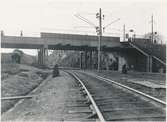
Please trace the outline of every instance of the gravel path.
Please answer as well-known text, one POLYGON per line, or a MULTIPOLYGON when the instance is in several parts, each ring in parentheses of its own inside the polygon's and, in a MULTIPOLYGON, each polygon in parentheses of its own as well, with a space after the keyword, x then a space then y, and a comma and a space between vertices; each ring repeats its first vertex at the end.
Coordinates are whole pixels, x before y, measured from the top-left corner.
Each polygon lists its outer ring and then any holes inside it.
MULTIPOLYGON (((36 96, 30 99, 23 100, 21 103, 17 104, 14 108, 7 112, 2 115, 2 121, 54 121, 73 120, 77 120, 88 117, 88 113, 78 113, 70 114, 70 112, 68 111, 75 110, 75 106, 79 104, 84 104, 82 103, 85 99, 80 93, 75 80, 66 73, 62 72, 61 71, 60 76, 59 76, 48 81, 34 93, 36 96), (79 102, 77 101, 80 100, 79 102)), ((86 109, 90 109, 86 106, 81 110, 86 109)))

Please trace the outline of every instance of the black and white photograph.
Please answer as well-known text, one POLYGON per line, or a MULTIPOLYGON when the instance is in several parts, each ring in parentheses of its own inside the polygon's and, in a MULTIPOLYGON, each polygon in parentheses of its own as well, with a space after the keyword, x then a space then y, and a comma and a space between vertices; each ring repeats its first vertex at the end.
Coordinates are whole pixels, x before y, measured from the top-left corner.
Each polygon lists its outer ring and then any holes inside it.
POLYGON ((166 122, 166 53, 167 31, 167 0, 0 0, 0 33, 1 47, 0 51, 1 59, 1 121, 4 122, 95 122, 110 122, 114 121, 118 122, 122 121, 131 122, 166 122))

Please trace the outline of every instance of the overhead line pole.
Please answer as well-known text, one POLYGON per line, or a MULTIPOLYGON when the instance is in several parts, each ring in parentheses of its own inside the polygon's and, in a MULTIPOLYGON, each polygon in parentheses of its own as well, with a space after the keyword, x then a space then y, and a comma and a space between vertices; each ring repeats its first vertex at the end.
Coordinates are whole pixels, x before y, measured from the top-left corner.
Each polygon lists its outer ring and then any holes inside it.
POLYGON ((153 44, 154 38, 153 27, 154 21, 153 20, 153 16, 152 14, 151 21, 151 41, 153 44))
POLYGON ((102 34, 102 29, 104 29, 111 25, 112 24, 120 20, 120 18, 117 19, 103 27, 102 26, 102 16, 104 20, 104 15, 102 15, 102 13, 101 8, 100 8, 98 13, 96 13, 96 17, 99 21, 99 26, 97 26, 91 22, 87 19, 78 14, 75 15, 75 16, 85 22, 91 26, 95 28, 98 36, 98 44, 97 48, 98 52, 98 71, 100 71, 101 67, 101 48, 102 34))
POLYGON ((125 42, 126 37, 125 34, 125 23, 123 26, 123 41, 125 42))
POLYGON ((99 31, 98 36, 99 40, 98 49, 98 71, 100 71, 100 70, 101 66, 100 68, 101 58, 101 46, 102 32, 102 18, 101 14, 102 16, 101 11, 101 7, 99 10, 99 17, 98 15, 99 21, 99 31))

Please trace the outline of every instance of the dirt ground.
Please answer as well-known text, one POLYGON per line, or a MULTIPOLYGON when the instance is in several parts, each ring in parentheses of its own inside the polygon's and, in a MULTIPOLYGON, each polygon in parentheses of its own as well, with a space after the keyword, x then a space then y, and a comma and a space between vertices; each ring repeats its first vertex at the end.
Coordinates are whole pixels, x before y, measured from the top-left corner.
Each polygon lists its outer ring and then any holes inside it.
MULTIPOLYGON (((8 97, 24 95, 28 94, 30 92, 40 84, 50 73, 50 72, 46 70, 44 71, 40 69, 35 68, 35 67, 23 65, 15 64, 8 64, 10 65, 5 64, 2 68, 2 73, 1 73, 3 77, 1 77, 1 97, 8 97), (10 67, 12 68, 9 68, 10 67)), ((1 113, 5 112, 6 111, 11 108, 11 107, 15 105, 15 103, 19 100, 1 100, 1 113)))
MULTIPOLYGON (((52 78, 49 80, 44 81, 37 89, 30 94, 30 95, 34 95, 34 97, 29 99, 21 100, 16 104, 17 105, 8 111, 2 114, 2 121, 60 121, 75 120, 79 121, 84 120, 91 121, 87 119, 86 119, 90 114, 90 110, 88 106, 83 103, 86 102, 86 101, 79 90, 79 89, 75 80, 70 76, 66 73, 61 71, 59 76, 55 78, 52 78)), ((160 85, 165 84, 164 77, 160 78, 160 76, 151 76, 135 75, 137 76, 130 74, 126 75, 114 72, 115 73, 107 72, 103 72, 99 73, 91 71, 90 73, 95 73, 102 76, 109 78, 113 80, 118 80, 118 81, 126 84, 127 80, 136 78, 136 79, 140 80, 144 79, 148 81, 150 81, 154 80, 158 85, 157 78, 161 81, 160 85), (139 77, 142 76, 144 77, 139 77)), ((150 90, 143 87, 139 89, 141 90, 150 91, 150 90)), ((137 87, 133 83, 133 87, 137 87)))
MULTIPOLYGON (((23 100, 12 109, 8 111, 2 115, 2 121, 54 121, 75 120, 81 120, 86 118, 91 113, 74 113, 70 113, 70 111, 72 111, 77 110, 75 111, 81 110, 81 107, 79 110, 79 107, 74 107, 81 104, 85 101, 85 98, 81 95, 74 79, 64 72, 61 72, 59 76, 43 83, 37 90, 31 94, 36 95, 32 98, 23 100)), ((82 106, 82 111, 83 110, 89 110, 88 106, 82 106)))

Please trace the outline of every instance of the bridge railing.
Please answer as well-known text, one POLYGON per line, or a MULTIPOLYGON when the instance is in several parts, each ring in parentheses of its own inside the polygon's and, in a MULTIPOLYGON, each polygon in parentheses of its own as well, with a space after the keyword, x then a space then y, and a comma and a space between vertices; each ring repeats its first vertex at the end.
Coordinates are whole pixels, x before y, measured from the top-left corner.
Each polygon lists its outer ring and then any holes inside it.
POLYGON ((132 44, 136 46, 149 55, 150 55, 154 56, 158 58, 164 62, 166 62, 166 45, 152 43, 149 39, 136 39, 132 41, 130 41, 132 44))

